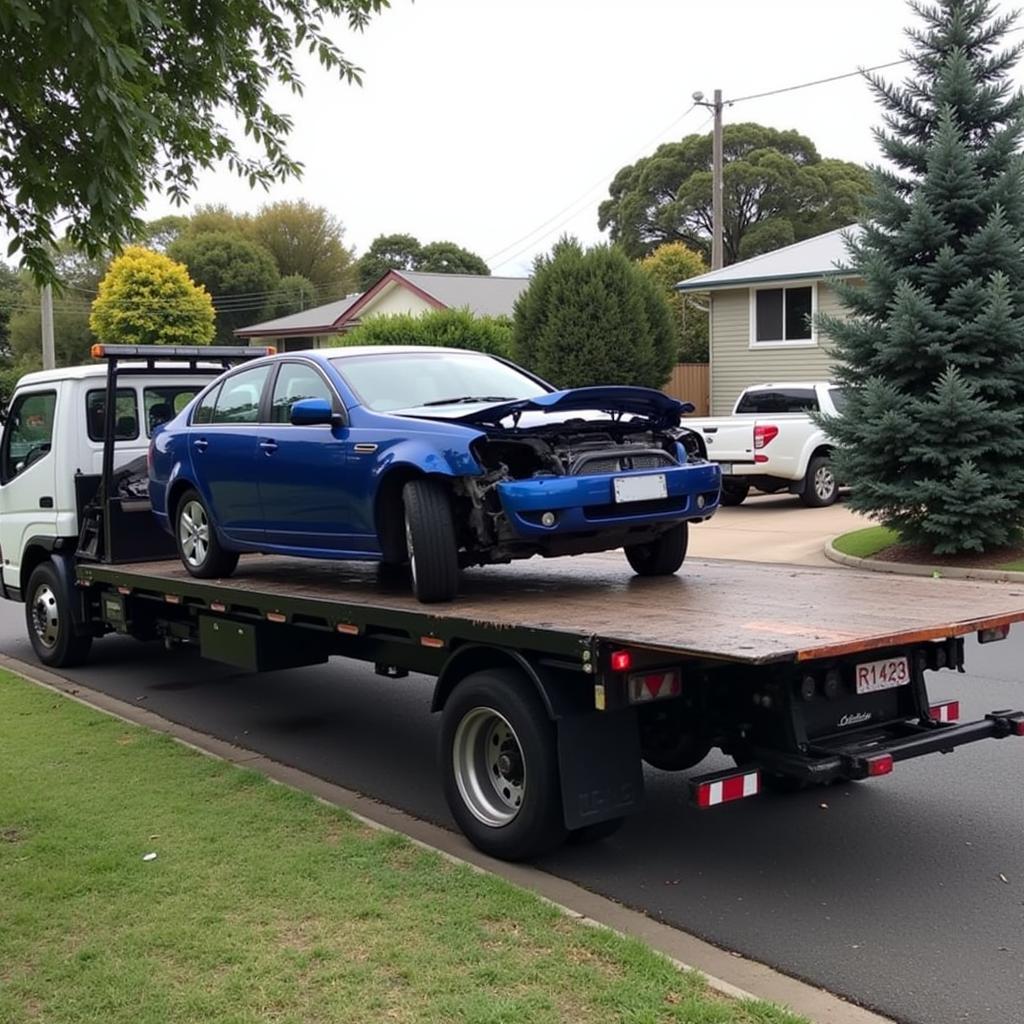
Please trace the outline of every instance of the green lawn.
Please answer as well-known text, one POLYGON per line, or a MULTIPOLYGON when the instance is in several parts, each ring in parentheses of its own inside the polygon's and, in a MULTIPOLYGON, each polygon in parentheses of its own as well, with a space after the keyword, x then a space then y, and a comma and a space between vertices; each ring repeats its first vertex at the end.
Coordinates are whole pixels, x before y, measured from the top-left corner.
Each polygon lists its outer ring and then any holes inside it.
POLYGON ((896 532, 888 528, 880 526, 875 526, 853 531, 839 536, 833 542, 833 546, 841 553, 855 557, 866 558, 870 557, 898 542, 899 536, 896 532))
POLYGON ((54 1024, 206 1024, 376 1022, 660 1022, 794 1024, 798 1019, 765 1003, 733 1003, 710 993, 698 975, 680 972, 640 943, 573 922, 528 893, 419 849, 399 836, 366 828, 340 811, 246 771, 203 756, 164 737, 97 713, 6 673, 0 673, 0 1021, 10 1024, 41 1020, 54 1024))

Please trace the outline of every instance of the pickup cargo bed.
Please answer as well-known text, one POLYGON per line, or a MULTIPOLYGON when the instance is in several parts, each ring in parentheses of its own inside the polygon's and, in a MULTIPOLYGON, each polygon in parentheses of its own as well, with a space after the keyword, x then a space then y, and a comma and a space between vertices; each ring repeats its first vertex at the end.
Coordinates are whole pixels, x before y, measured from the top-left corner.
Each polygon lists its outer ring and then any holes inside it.
POLYGON ((465 631, 491 633, 495 642, 513 643, 527 632, 537 649, 555 650, 594 639, 691 656, 749 664, 801 661, 960 635, 1001 624, 1024 621, 1024 586, 901 577, 897 588, 891 576, 835 569, 692 560, 674 577, 643 579, 632 576, 620 555, 597 555, 464 571, 461 598, 448 605, 420 605, 408 592, 408 582, 382 583, 375 565, 259 556, 244 557, 231 579, 205 581, 193 579, 177 561, 113 565, 79 564, 79 580, 123 587, 164 600, 168 594, 201 610, 222 602, 228 611, 286 615, 291 622, 319 623, 333 629, 337 623, 372 624, 381 611, 388 613, 390 624, 407 623, 411 637, 428 630, 447 640, 466 637, 465 631))

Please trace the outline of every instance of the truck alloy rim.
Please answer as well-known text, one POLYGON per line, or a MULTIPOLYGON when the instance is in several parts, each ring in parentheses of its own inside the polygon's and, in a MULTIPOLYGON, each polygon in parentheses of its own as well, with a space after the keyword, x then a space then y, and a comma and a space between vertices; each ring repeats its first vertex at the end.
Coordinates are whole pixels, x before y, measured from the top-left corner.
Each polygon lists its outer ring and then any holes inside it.
POLYGON ((59 635, 59 612, 57 598, 50 586, 43 584, 35 590, 32 600, 32 624, 36 637, 42 646, 48 649, 54 648, 58 641, 59 635))
POLYGON ((205 509, 199 501, 191 500, 183 508, 180 516, 178 529, 180 542, 186 559, 193 566, 201 565, 206 559, 210 544, 209 523, 205 509))
POLYGON ((814 480, 814 485, 817 497, 821 500, 826 500, 830 498, 835 489, 835 479, 832 470, 827 466, 820 466, 815 473, 814 480))
POLYGON ((468 712, 459 723, 454 737, 452 753, 454 774, 463 803, 478 820, 489 827, 502 827, 513 821, 521 809, 526 785, 526 764, 517 735, 508 720, 493 708, 478 707, 468 712))

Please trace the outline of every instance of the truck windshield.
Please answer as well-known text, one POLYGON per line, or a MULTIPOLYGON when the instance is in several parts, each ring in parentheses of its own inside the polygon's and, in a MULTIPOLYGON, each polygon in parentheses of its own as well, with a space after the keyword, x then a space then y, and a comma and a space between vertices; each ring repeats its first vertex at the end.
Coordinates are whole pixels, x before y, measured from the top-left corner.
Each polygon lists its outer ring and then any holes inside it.
POLYGON ((439 352, 396 353, 336 357, 331 361, 364 406, 377 412, 387 412, 432 406, 467 404, 471 401, 492 402, 532 398, 549 390, 522 372, 506 363, 483 354, 439 352))

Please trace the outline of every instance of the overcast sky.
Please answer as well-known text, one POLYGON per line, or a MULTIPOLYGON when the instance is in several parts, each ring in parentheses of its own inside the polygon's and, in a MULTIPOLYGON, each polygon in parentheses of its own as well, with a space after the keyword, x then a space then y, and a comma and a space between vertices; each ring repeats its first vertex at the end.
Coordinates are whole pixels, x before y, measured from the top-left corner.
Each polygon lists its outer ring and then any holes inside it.
MULTIPOLYGON (((345 86, 307 60, 299 62, 307 88, 302 101, 280 93, 281 106, 295 117, 290 154, 305 165, 304 176, 267 192, 253 192, 226 171, 202 177, 192 204, 220 202, 251 211, 270 199, 302 197, 328 208, 346 225, 348 243, 361 253, 378 233, 408 232, 425 242, 446 238, 479 253, 498 274, 519 275, 565 231, 591 243, 600 240, 596 210, 615 171, 664 142, 711 128, 709 111, 690 107, 692 92, 722 89, 726 100, 814 80, 898 59, 911 13, 901 0, 619 0, 397 0, 360 35, 339 27, 335 38, 366 73, 363 87, 345 86)), ((808 134, 823 155, 868 163, 877 157, 871 129, 880 118, 867 86, 859 77, 727 106, 726 122, 748 120, 808 134)), ((147 218, 174 211, 165 200, 152 203, 147 218)))

